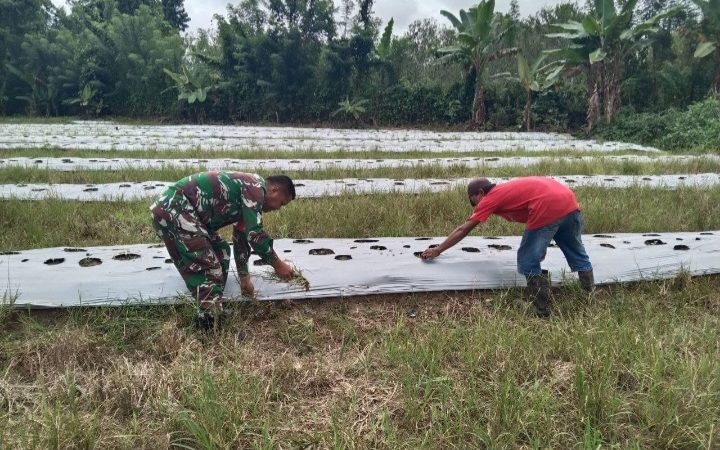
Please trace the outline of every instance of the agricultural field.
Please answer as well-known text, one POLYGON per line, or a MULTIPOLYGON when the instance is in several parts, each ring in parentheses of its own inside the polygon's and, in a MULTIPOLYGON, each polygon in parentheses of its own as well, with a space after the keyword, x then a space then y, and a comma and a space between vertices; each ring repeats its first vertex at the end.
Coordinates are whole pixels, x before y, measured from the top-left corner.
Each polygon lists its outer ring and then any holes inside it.
POLYGON ((567 135, 536 133, 448 133, 395 130, 380 131, 250 127, 158 126, 69 121, 60 123, 0 123, 0 289, 4 294, 0 312, 0 448, 599 448, 717 448, 720 437, 720 267, 715 256, 720 249, 720 158, 715 154, 670 154, 638 145, 576 140, 567 135), (264 218, 277 249, 309 279, 309 289, 269 280, 267 267, 251 266, 259 298, 243 300, 233 279, 225 292, 236 300, 226 325, 208 336, 193 327, 194 307, 150 224, 149 205, 168 183, 206 168, 289 174, 298 184, 298 200, 264 218), (513 257, 523 226, 492 218, 463 243, 429 264, 414 255, 450 232, 471 213, 464 187, 469 178, 482 175, 497 181, 525 175, 551 175, 573 188, 585 217, 585 238, 601 287, 591 297, 581 290, 557 250, 546 259, 554 287, 553 315, 547 320, 531 317, 513 257))

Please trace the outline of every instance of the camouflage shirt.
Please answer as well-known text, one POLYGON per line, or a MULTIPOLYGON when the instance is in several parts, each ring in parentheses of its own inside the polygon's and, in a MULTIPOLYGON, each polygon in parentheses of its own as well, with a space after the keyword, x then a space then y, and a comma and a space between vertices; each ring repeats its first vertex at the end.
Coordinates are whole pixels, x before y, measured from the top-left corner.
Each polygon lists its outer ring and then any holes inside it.
POLYGON ((199 222, 205 226, 209 233, 215 233, 221 228, 230 224, 235 224, 233 230, 233 241, 236 251, 235 257, 239 274, 248 274, 247 261, 249 251, 248 244, 266 263, 272 263, 275 257, 271 238, 262 228, 262 218, 263 204, 266 192, 265 182, 259 175, 236 172, 225 172, 211 171, 191 175, 178 181, 168 188, 155 203, 167 210, 192 209, 199 222))

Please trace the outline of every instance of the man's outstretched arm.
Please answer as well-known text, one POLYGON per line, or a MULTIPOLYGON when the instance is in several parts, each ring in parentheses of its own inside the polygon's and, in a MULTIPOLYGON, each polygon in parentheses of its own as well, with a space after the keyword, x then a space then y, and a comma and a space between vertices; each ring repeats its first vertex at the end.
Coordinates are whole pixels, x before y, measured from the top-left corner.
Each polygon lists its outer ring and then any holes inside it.
POLYGON ((452 247, 464 238, 477 226, 479 222, 469 220, 452 231, 443 242, 436 247, 427 249, 420 255, 424 259, 432 259, 438 256, 446 250, 452 247))

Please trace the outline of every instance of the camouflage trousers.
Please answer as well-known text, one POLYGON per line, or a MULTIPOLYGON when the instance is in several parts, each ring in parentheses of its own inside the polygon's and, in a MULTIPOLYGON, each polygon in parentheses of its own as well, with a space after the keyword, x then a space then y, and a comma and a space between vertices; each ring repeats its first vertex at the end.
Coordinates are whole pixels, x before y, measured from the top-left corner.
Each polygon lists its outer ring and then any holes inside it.
POLYGON ((229 244, 216 233, 208 231, 205 225, 201 223, 189 202, 182 196, 173 196, 163 204, 154 204, 151 208, 153 225, 159 237, 163 240, 169 254, 189 290, 197 301, 199 306, 204 309, 222 308, 222 296, 228 275, 231 255, 229 244))

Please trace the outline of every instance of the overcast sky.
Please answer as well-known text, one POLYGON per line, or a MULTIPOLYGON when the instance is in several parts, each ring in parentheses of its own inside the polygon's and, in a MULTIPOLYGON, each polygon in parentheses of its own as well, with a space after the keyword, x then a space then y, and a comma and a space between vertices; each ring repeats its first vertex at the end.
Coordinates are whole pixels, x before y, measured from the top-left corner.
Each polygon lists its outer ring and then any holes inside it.
MULTIPOLYGON (((444 9, 457 14, 460 9, 467 9, 479 2, 476 0, 376 0, 373 7, 376 16, 380 17, 384 25, 392 16, 395 21, 394 34, 402 34, 410 23, 418 19, 434 18, 441 24, 450 23, 440 15, 439 11, 444 9)), ((216 24, 211 20, 214 14, 226 15, 226 7, 228 3, 236 4, 240 1, 216 0, 184 0, 185 8, 190 18, 189 30, 193 31, 199 28, 215 28, 216 24)), ((520 12, 522 16, 532 15, 545 6, 561 3, 561 0, 519 0, 520 12)), ((496 0, 496 11, 505 12, 509 11, 510 0, 496 0)), ((66 0, 52 0, 57 5, 64 5, 66 0)), ((342 2, 336 1, 336 6, 340 6, 342 2)))

